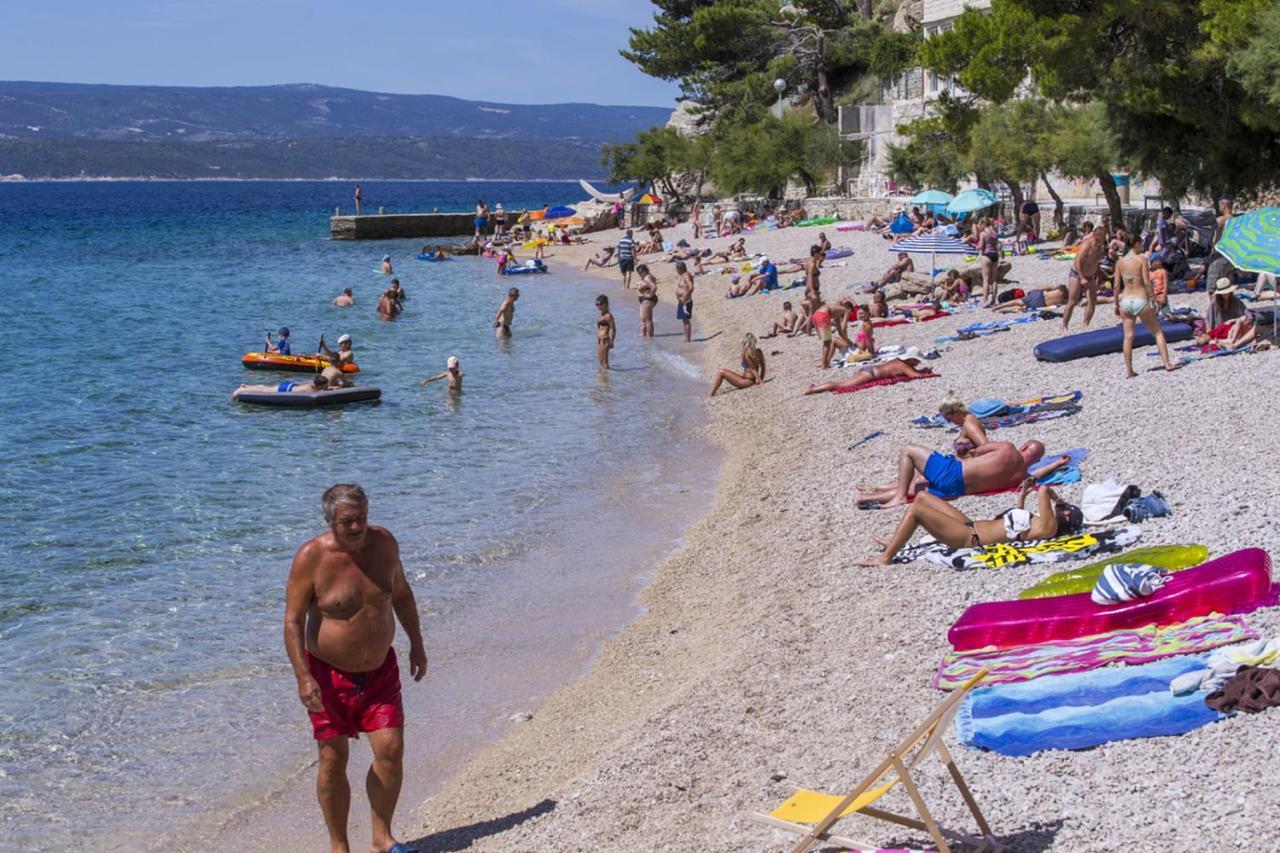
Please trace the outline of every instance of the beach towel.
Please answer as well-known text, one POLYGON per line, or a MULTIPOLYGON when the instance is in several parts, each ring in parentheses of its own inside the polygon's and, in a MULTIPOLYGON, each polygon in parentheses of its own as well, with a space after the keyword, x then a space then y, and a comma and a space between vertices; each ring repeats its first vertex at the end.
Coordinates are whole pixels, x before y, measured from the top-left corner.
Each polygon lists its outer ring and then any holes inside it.
MULTIPOLYGON (((991 398, 991 411, 983 413, 976 408, 980 401, 975 401, 969 405, 970 412, 977 416, 986 430, 1009 427, 1076 414, 1083 409, 1079 404, 1084 392, 1078 390, 1057 395, 1039 397, 1013 404, 1007 404, 991 398), (998 410, 993 407, 997 403, 1003 408, 998 410)), ((948 421, 940 414, 916 417, 910 423, 917 428, 949 428, 948 432, 958 432, 959 428, 948 421)))
POLYGON ((1224 714, 1208 707, 1198 693, 1176 698, 1169 691, 1170 682, 1179 675, 1204 666, 1205 655, 1186 655, 1132 667, 1110 668, 1039 678, 1030 681, 977 688, 966 698, 956 718, 955 727, 961 744, 1019 758, 1047 750, 1078 750, 1120 740, 1183 734, 1223 718, 1224 714))
POLYGON ((1097 561, 1078 568, 1054 573, 1038 583, 1022 591, 1018 597, 1022 599, 1046 598, 1090 592, 1105 566, 1114 562, 1141 563, 1155 566, 1174 572, 1202 564, 1209 559, 1209 548, 1198 544, 1150 546, 1131 550, 1104 561, 1097 561))
POLYGON ((936 378, 940 375, 931 373, 915 377, 893 377, 882 379, 873 380, 851 388, 837 389, 832 393, 839 394, 844 394, 851 393, 874 387, 884 386, 898 384, 919 379, 936 378))
POLYGON ((1110 563, 1103 568, 1091 594, 1091 601, 1101 606, 1113 605, 1151 595, 1168 582, 1168 573, 1156 567, 1137 563, 1110 563))
POLYGON ((1026 681, 1049 675, 1090 670, 1115 663, 1140 664, 1173 656, 1201 652, 1258 637, 1259 633, 1247 627, 1243 616, 1225 616, 1215 613, 1166 626, 1151 625, 1131 630, 1118 630, 1057 642, 1021 645, 999 649, 992 647, 969 651, 951 651, 942 658, 933 686, 944 691, 955 690, 984 667, 989 672, 982 683, 989 685, 1026 681))
POLYGON ((940 565, 958 569, 1001 568, 1033 564, 1047 564, 1118 552, 1132 545, 1141 538, 1141 528, 1133 525, 1109 530, 1066 535, 1047 540, 1011 543, 1000 543, 973 548, 952 549, 930 538, 901 550, 894 559, 894 563, 908 563, 922 559, 940 565))

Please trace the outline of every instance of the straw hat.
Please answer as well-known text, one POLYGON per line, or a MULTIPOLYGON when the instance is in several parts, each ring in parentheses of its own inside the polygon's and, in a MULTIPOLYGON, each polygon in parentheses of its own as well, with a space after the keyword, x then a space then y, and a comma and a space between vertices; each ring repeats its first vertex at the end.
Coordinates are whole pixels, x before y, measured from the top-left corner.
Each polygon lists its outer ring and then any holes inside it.
POLYGON ((1217 280, 1214 288, 1213 295, 1228 295, 1236 292, 1237 288, 1229 277, 1222 277, 1217 280))

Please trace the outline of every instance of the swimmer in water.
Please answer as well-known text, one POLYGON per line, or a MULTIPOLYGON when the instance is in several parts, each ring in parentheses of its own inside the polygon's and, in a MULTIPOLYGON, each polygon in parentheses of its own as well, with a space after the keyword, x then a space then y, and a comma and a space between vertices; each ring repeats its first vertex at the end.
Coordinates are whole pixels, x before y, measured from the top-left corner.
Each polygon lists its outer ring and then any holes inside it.
POLYGON ((391 262, 391 257, 387 255, 383 257, 381 264, 381 273, 385 275, 392 275, 394 274, 391 262))
POLYGON ((511 337, 511 327, 514 315, 515 305, 520 295, 518 288, 509 288, 507 296, 498 310, 493 323, 496 338, 511 337))
POLYGON ((333 300, 332 305, 339 307, 348 307, 355 304, 352 288, 346 288, 342 293, 333 300))
POLYGON ((445 371, 428 377, 420 382, 420 387, 432 382, 444 379, 448 379, 448 389, 450 393, 461 393, 464 374, 459 368, 459 359, 455 356, 450 356, 447 360, 445 371))

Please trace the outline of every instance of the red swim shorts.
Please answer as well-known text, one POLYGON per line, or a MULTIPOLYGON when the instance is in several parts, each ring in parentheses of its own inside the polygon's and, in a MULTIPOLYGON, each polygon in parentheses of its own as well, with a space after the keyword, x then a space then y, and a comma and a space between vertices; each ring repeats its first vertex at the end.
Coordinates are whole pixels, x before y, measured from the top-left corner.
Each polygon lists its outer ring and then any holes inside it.
POLYGON ((390 648, 384 661, 376 670, 358 673, 346 673, 307 652, 308 669, 318 683, 324 708, 319 712, 309 712, 316 741, 342 736, 357 737, 360 732, 370 732, 385 728, 403 728, 404 720, 399 672, 394 648, 390 648))

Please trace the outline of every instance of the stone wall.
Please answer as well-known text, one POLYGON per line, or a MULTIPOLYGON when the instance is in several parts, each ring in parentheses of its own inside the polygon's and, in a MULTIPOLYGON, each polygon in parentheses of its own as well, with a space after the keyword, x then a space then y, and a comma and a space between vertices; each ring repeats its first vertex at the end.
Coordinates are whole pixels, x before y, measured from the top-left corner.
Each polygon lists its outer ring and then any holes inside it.
POLYGON ((908 206, 903 198, 886 198, 814 197, 803 199, 803 206, 809 217, 814 218, 835 215, 841 220, 858 221, 865 220, 868 216, 875 215, 885 218, 908 206))

